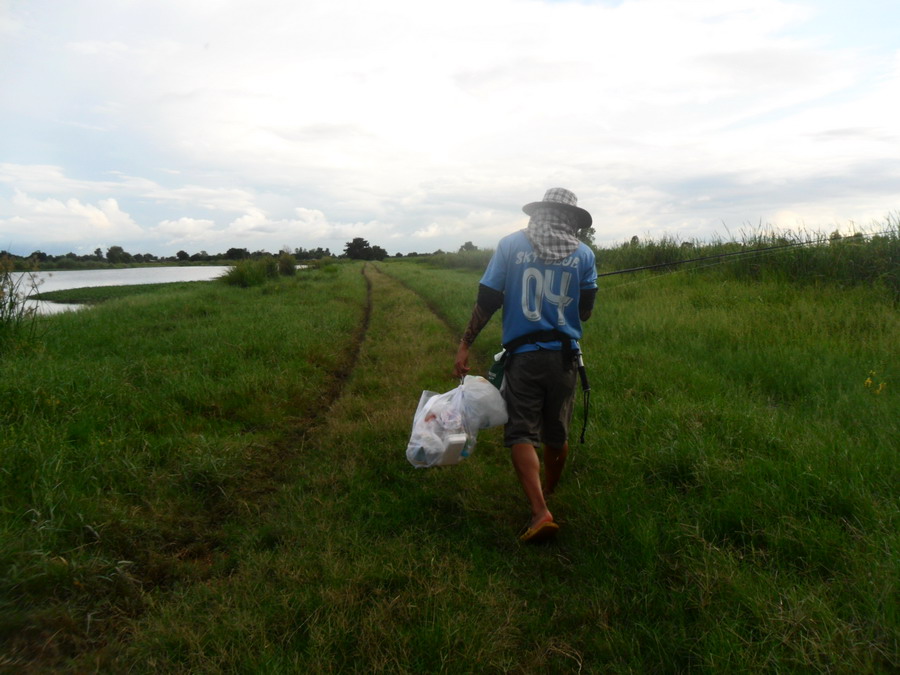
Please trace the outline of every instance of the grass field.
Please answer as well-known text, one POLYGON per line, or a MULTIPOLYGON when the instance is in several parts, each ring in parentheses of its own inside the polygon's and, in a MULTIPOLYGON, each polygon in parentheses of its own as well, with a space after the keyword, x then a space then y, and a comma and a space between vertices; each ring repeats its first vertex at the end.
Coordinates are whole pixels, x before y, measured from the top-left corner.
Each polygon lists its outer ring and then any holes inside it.
MULTIPOLYGON (((586 444, 573 446, 569 468, 550 506, 563 526, 556 543, 524 547, 514 537, 529 515, 497 428, 482 432, 474 456, 452 468, 413 470, 403 454, 420 391, 449 389, 454 348, 474 301, 480 270, 393 261, 334 265, 248 289, 206 282, 155 290, 46 320, 29 346, 0 355, 5 375, 0 382, 0 546, 0 666, 19 671, 188 672, 891 672, 900 666, 898 599, 900 519, 896 439, 900 437, 896 375, 900 320, 890 283, 793 283, 782 274, 736 276, 722 268, 605 278, 583 342, 593 395, 586 444)), ((483 372, 500 341, 498 316, 476 342, 475 369, 483 372)))

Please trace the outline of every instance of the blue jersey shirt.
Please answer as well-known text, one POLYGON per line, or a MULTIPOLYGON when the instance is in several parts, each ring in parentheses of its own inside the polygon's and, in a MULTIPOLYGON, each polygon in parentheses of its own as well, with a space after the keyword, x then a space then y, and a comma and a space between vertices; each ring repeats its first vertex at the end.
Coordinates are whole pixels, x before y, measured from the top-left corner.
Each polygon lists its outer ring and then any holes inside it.
MULTIPOLYGON (((506 344, 512 340, 530 333, 541 331, 557 330, 577 340, 583 335, 579 313, 579 301, 581 289, 597 289, 597 273, 594 253, 584 242, 568 257, 557 263, 545 263, 536 255, 524 229, 502 238, 481 279, 481 283, 504 294, 502 342, 506 344)), ((533 351, 540 348, 560 350, 559 341, 551 343, 526 344, 519 348, 516 352, 533 351)))

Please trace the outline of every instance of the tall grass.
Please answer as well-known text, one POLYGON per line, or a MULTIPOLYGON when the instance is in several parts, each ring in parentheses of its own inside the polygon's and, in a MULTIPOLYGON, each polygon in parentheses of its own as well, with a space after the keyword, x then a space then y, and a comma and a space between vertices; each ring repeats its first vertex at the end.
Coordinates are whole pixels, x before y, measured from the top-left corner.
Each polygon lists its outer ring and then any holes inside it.
POLYGON ((657 240, 637 240, 597 252, 599 271, 604 274, 654 265, 656 274, 679 270, 698 270, 713 266, 720 267, 717 273, 737 279, 768 280, 809 283, 881 284, 900 296, 900 218, 890 215, 884 222, 846 236, 807 232, 779 232, 767 227, 744 233, 741 241, 689 242, 667 237, 657 240))
POLYGON ((483 270, 486 266, 493 252, 490 248, 472 251, 461 251, 457 253, 439 253, 421 260, 437 268, 457 268, 475 270, 483 270))
MULTIPOLYGON (((857 229, 849 235, 804 231, 780 231, 768 226, 742 232, 739 240, 684 241, 670 235, 657 239, 635 237, 630 241, 616 246, 595 248, 599 273, 603 275, 634 274, 647 267, 653 275, 703 270, 718 266, 717 274, 735 279, 770 280, 804 283, 837 283, 845 285, 878 284, 888 288, 900 300, 900 215, 888 215, 883 222, 857 229)), ((454 253, 444 253, 419 260, 420 264, 434 268, 483 271, 494 252, 489 249, 454 253)))
POLYGON ((31 272, 15 274, 15 268, 12 260, 5 256, 0 258, 0 355, 9 350, 32 342, 35 336, 37 322, 35 308, 27 306, 26 299, 37 291, 38 283, 31 272))

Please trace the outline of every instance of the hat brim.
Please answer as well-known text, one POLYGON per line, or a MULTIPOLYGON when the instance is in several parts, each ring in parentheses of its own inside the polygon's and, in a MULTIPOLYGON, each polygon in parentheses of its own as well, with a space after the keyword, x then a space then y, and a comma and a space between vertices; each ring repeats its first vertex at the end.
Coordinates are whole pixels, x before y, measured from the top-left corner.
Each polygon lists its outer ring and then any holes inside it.
POLYGON ((581 207, 555 202, 538 201, 527 204, 522 208, 523 212, 531 216, 537 208, 545 206, 555 208, 573 213, 578 217, 578 229, 589 227, 592 223, 592 217, 590 213, 581 207))

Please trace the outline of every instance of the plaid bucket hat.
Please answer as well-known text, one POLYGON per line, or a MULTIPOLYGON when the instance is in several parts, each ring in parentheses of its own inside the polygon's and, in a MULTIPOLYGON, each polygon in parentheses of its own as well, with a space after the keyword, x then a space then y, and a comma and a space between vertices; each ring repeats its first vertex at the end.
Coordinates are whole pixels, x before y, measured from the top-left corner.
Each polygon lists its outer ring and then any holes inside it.
POLYGON ((577 206, 577 198, 575 194, 569 190, 562 188, 551 188, 546 191, 542 201, 534 202, 527 204, 523 207, 523 212, 531 217, 539 207, 552 207, 567 211, 577 216, 578 220, 578 229, 589 227, 592 223, 592 217, 589 212, 584 209, 577 206))

